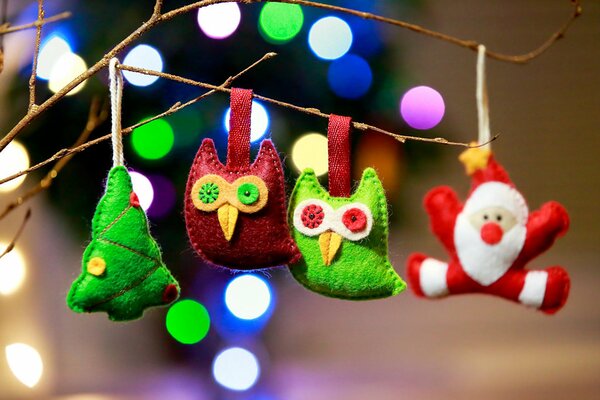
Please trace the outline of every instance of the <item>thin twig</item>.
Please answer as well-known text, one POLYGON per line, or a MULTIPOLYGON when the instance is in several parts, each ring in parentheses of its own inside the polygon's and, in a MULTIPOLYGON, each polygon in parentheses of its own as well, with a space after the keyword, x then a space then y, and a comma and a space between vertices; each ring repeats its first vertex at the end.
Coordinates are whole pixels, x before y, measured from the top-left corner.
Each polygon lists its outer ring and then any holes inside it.
MULTIPOLYGON (((168 20, 174 17, 201 7, 204 7, 212 4, 223 3, 234 1, 246 4, 268 2, 276 2, 294 4, 303 6, 323 9, 342 13, 399 27, 462 47, 476 51, 480 43, 474 40, 463 39, 429 29, 418 25, 395 19, 344 7, 306 0, 203 0, 184 6, 161 15, 161 20, 168 20)), ((573 12, 566 23, 560 27, 558 31, 554 33, 541 45, 537 48, 527 53, 520 55, 511 55, 493 51, 486 51, 486 55, 491 58, 501 61, 519 64, 524 64, 534 59, 540 55, 550 47, 558 40, 562 38, 573 22, 582 12, 580 0, 570 0, 573 7, 573 12)))
MULTIPOLYGON (((179 76, 161 72, 121 64, 116 67, 123 70, 149 75, 171 80, 189 85, 226 93, 230 93, 231 89, 222 86, 218 86, 193 80, 179 76)), ((443 138, 427 138, 397 134, 365 123, 357 122, 353 122, 354 129, 365 131, 371 130, 380 133, 386 134, 403 143, 407 140, 411 140, 469 147, 469 143, 453 142, 443 138)), ((252 96, 259 100, 297 111, 303 113, 329 119, 331 114, 323 113, 319 109, 312 107, 304 107, 256 94, 252 96)))
POLYGON ((15 235, 11 241, 0 255, 0 259, 10 252, 14 249, 15 245, 22 233, 26 225, 30 218, 32 213, 30 207, 25 214, 20 226, 17 231, 15 235))
POLYGON ((46 18, 41 21, 36 20, 35 22, 19 25, 12 26, 7 23, 0 26, 0 35, 36 28, 37 26, 44 25, 55 22, 70 18, 72 16, 72 12, 66 11, 48 18, 46 18))
MULTIPOLYGON (((6 206, 0 214, 0 220, 27 201, 43 191, 47 190, 51 185, 60 172, 72 158, 74 154, 66 156, 58 161, 42 180, 28 191, 6 206)), ((108 118, 108 103, 102 104, 99 98, 94 98, 91 104, 88 118, 85 126, 78 138, 72 147, 76 147, 86 142, 93 131, 108 118)))
MULTIPOLYGON (((14 174, 6 178, 0 179, 0 185, 41 168, 53 162, 83 151, 90 147, 105 141, 111 139, 111 133, 85 143, 76 145, 70 148, 64 148, 55 153, 53 156, 27 169, 14 174)), ((122 130, 122 135, 125 136, 129 134, 136 128, 151 122, 156 119, 170 115, 211 95, 218 91, 212 90, 185 103, 178 102, 174 104, 168 109, 162 113, 131 126, 127 127, 122 130)), ((257 66, 264 61, 273 58, 277 54, 272 52, 266 54, 262 57, 240 72, 235 75, 228 77, 220 87, 225 87, 230 85, 237 79, 257 66)), ((2 217, 6 214, 6 209, 1 215, 2 217)))
MULTIPOLYGON (((30 112, 35 108, 36 98, 36 86, 37 70, 41 39, 42 26, 41 22, 36 27, 36 33, 34 46, 34 50, 31 75, 29 82, 29 101, 28 112, 30 112)), ((38 0, 38 8, 37 21, 39 22, 44 21, 44 5, 43 0, 38 0)))
MULTIPOLYGON (((199 8, 215 4, 233 2, 248 4, 265 2, 267 0, 204 0, 181 7, 165 13, 161 13, 162 1, 157 0, 151 17, 134 31, 115 46, 85 72, 74 79, 64 87, 30 112, 26 114, 20 120, 0 141, 0 152, 4 149, 28 124, 60 100, 74 88, 107 66, 110 59, 114 57, 145 33, 160 23, 170 20, 177 16, 199 8)), ((463 47, 476 51, 479 43, 475 41, 461 39, 424 28, 410 23, 356 10, 305 0, 270 0, 276 2, 295 4, 335 11, 400 27, 463 47)), ((490 57, 502 61, 514 63, 526 63, 537 57, 563 36, 575 18, 581 14, 580 0, 571 0, 575 10, 567 23, 562 27, 537 49, 524 55, 512 56, 490 51, 485 54, 490 57)))
POLYGON ((162 12, 163 0, 156 0, 153 12, 153 15, 160 16, 162 12))
MULTIPOLYGON (((2 0, 0 11, 1 26, 5 26, 7 22, 8 14, 8 0, 2 0)), ((4 36, 0 35, 0 73, 3 71, 4 67, 4 36)))

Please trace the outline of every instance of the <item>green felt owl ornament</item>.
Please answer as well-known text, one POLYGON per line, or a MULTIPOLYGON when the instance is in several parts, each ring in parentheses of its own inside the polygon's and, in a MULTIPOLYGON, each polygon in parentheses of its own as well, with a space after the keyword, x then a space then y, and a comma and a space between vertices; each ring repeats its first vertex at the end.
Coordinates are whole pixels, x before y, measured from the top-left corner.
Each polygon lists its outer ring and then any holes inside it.
MULTIPOLYGON (((289 208, 289 219, 293 229, 293 236, 303 256, 301 261, 289 267, 295 279, 310 290, 327 296, 351 300, 365 300, 393 296, 404 290, 406 285, 393 268, 388 258, 388 222, 387 203, 383 187, 374 169, 368 168, 364 171, 359 187, 350 196, 350 169, 347 161, 336 160, 333 152, 342 152, 341 160, 349 159, 349 141, 345 150, 331 144, 339 141, 340 121, 337 120, 338 131, 331 130, 336 121, 330 121, 329 140, 329 170, 330 190, 334 189, 337 197, 327 192, 320 184, 312 168, 304 170, 297 182, 291 196, 289 208)), ((349 118, 345 125, 343 119, 341 132, 349 128, 349 118)), ((349 138, 342 136, 342 142, 347 142, 349 138)))

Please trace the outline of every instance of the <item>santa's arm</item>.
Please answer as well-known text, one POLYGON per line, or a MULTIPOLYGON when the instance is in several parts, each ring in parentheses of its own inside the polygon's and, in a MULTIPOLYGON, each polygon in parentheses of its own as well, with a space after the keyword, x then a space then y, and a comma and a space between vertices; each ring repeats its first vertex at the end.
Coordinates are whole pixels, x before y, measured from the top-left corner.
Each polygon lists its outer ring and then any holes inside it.
POLYGON ((552 201, 546 203, 538 210, 530 214, 527 224, 527 236, 523 248, 519 257, 526 262, 536 257, 550 248, 558 237, 563 236, 567 231, 569 227, 569 217, 565 208, 558 202, 552 201))
POLYGON ((462 209, 462 205, 455 192, 450 187, 444 186, 439 186, 428 192, 424 200, 424 206, 430 218, 430 225, 433 232, 442 243, 449 253, 455 252, 454 241, 454 228, 457 216, 462 209))

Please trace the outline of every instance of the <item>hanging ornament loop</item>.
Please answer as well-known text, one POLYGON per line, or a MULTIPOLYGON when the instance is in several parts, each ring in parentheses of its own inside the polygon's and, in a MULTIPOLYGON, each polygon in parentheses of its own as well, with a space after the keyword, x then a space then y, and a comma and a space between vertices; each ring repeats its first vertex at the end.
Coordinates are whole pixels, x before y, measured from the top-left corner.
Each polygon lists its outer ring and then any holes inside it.
POLYGON ((111 58, 109 65, 109 84, 111 103, 111 129, 113 153, 113 167, 124 165, 121 118, 122 108, 123 84, 123 79, 122 72, 118 69, 119 62, 117 58, 111 58))
POLYGON ((477 68, 476 66, 477 72, 476 95, 478 116, 478 144, 485 148, 489 149, 491 146, 491 138, 489 114, 489 106, 486 81, 485 61, 486 57, 486 49, 484 45, 478 45, 477 68))
POLYGON ((350 130, 352 122, 350 117, 341 116, 332 114, 329 119, 328 132, 328 170, 329 192, 331 196, 338 197, 350 197, 351 193, 351 145, 350 130))
POLYGON ((227 161, 227 168, 234 170, 248 168, 250 161, 251 112, 252 106, 253 91, 247 89, 232 88, 230 98, 230 128, 228 140, 227 161))

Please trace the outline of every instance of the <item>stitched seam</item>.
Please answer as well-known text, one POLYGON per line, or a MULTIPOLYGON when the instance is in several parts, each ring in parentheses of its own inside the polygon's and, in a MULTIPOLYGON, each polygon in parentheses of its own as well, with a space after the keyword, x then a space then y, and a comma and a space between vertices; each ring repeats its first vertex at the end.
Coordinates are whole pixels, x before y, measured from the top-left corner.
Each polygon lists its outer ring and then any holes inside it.
MULTIPOLYGON (((104 234, 113 226, 125 215, 127 211, 133 207, 130 205, 124 209, 110 224, 106 226, 104 230, 99 233, 98 236, 102 236, 104 234)), ((100 216, 102 213, 99 214, 99 215, 100 216)))
POLYGON ((161 263, 155 260, 156 263, 154 268, 145 276, 143 278, 113 295, 97 303, 96 303, 89 307, 89 310, 93 310, 95 308, 99 306, 107 303, 120 297, 124 295, 130 291, 138 287, 142 284, 151 276, 161 267, 161 263))
POLYGON ((105 238, 97 238, 97 240, 116 246, 135 254, 139 256, 147 259, 151 261, 160 263, 161 262, 157 259, 144 254, 131 248, 116 242, 110 240, 105 238))

